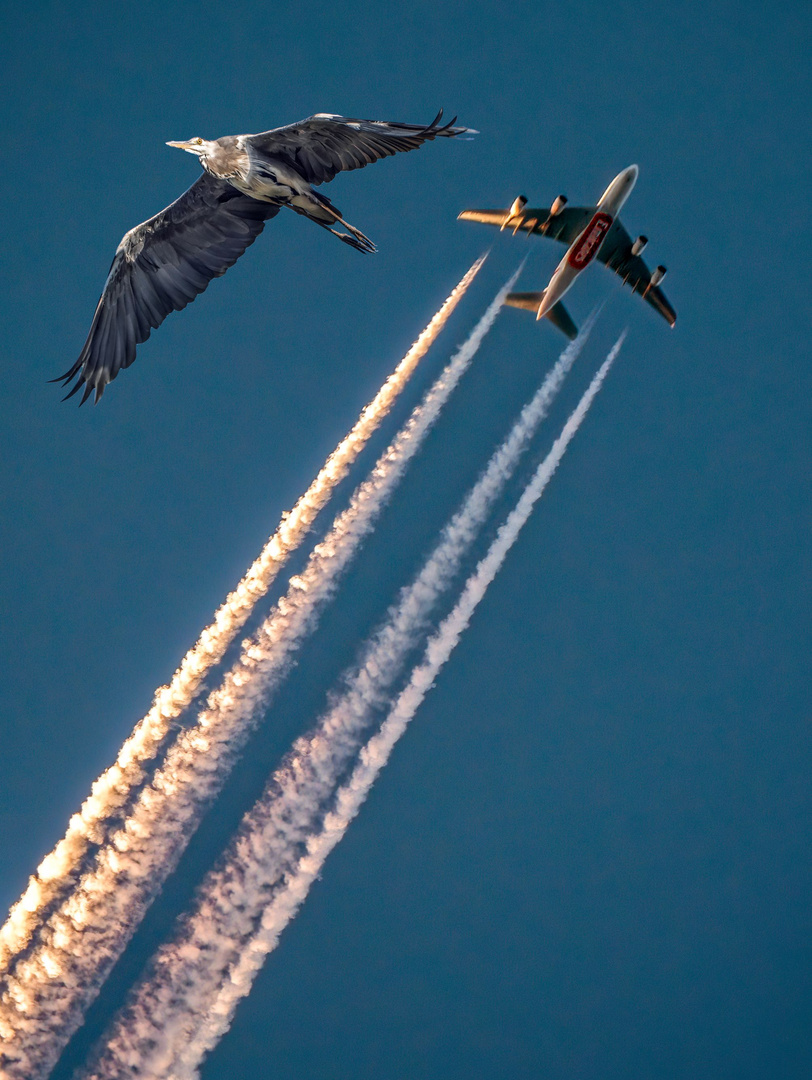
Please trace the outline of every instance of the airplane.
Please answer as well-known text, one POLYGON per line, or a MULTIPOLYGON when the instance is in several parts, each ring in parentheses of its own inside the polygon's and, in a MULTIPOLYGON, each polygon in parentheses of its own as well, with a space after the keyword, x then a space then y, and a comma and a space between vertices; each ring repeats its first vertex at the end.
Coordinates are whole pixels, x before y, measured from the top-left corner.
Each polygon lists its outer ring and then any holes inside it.
POLYGON ((537 320, 547 318, 570 339, 577 337, 577 327, 561 301, 578 276, 595 258, 614 271, 649 303, 674 328, 676 313, 659 287, 666 274, 666 268, 660 265, 651 273, 640 256, 648 242, 645 236, 638 236, 633 242, 618 216, 638 177, 638 165, 630 165, 613 179, 595 207, 568 207, 566 197, 560 194, 549 208, 527 208, 527 197, 519 196, 508 210, 466 210, 459 214, 459 219, 495 225, 502 229, 511 228, 514 235, 521 230, 530 235, 546 236, 568 244, 568 249, 552 276, 546 289, 540 293, 510 293, 505 300, 507 305, 535 312, 537 320))

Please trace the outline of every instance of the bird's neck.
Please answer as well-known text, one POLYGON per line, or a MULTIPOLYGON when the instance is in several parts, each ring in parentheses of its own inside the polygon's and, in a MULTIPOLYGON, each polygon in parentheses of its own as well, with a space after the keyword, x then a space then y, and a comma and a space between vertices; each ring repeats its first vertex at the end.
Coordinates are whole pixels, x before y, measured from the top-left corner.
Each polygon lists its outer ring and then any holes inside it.
POLYGON ((229 145, 222 145, 222 141, 216 142, 200 160, 204 169, 213 176, 219 179, 227 180, 246 175, 250 167, 250 163, 248 155, 244 148, 238 144, 238 139, 228 139, 229 145))

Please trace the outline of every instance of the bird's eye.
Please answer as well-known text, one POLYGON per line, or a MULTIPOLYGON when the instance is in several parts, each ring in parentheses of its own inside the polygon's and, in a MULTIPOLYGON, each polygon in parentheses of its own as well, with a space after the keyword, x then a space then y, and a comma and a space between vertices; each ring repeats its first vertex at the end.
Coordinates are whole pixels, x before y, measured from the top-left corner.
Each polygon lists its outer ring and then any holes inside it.
POLYGON ((202 145, 203 143, 203 139, 199 137, 195 139, 195 143, 198 145, 202 145))

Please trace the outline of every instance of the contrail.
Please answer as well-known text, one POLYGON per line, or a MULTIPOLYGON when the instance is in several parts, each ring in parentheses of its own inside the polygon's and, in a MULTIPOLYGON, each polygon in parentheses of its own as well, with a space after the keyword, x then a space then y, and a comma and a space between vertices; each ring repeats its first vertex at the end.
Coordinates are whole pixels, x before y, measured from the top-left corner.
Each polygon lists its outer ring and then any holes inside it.
POLYGON ((181 732, 147 785, 140 791, 123 824, 95 853, 93 863, 61 906, 50 913, 33 946, 4 980, 0 1001, 0 1032, 6 1040, 5 1055, 9 1077, 30 1080, 46 1075, 101 986, 167 875, 172 871, 208 804, 222 785, 257 716, 288 669, 293 652, 312 629, 325 602, 332 596, 341 574, 368 533, 489 330, 521 270, 521 265, 493 300, 471 334, 435 382, 327 534, 314 549, 303 573, 290 579, 288 593, 279 600, 253 638, 243 643, 241 655, 191 727, 181 732))
MULTIPOLYGON (((385 626, 374 636, 356 673, 313 733, 297 742, 253 811, 247 816, 220 866, 206 878, 191 913, 182 921, 174 941, 161 949, 84 1076, 90 1080, 111 1080, 128 1076, 135 1066, 139 1077, 187 1079, 228 1027, 238 1000, 249 991, 252 980, 283 928, 294 915, 327 854, 342 835, 386 759, 378 750, 408 702, 419 705, 410 686, 431 684, 418 667, 381 732, 365 749, 348 785, 341 789, 334 809, 322 820, 325 811, 378 705, 384 703, 410 649, 426 621, 435 600, 451 582, 463 556, 517 462, 581 346, 583 338, 565 352, 445 531, 441 540, 414 583, 402 593, 385 626)), ((464 627, 456 616, 473 593, 479 580, 483 594, 513 540, 503 542, 506 527, 516 534, 533 507, 526 493, 519 505, 525 517, 515 526, 515 512, 470 580, 454 613, 443 622, 439 638, 445 640, 448 626, 464 627), (494 563, 496 551, 499 557, 489 576, 483 570, 494 563)), ((618 342, 528 489, 538 488, 532 501, 538 498, 587 410, 620 346, 618 342)), ((433 638, 428 654, 434 662, 440 654, 433 638)))
POLYGON ((356 424, 328 458, 316 478, 291 511, 283 514, 279 525, 235 589, 227 597, 193 647, 185 655, 169 684, 157 689, 150 711, 140 720, 120 750, 116 762, 95 781, 88 799, 71 819, 65 836, 40 864, 0 930, 0 974, 15 955, 25 948, 50 907, 71 888, 80 872, 88 846, 102 842, 110 819, 117 815, 145 777, 143 765, 155 757, 171 729, 171 723, 192 703, 210 669, 220 662, 259 599, 263 597, 292 552, 302 544, 318 514, 391 408, 423 357, 434 342, 485 261, 485 255, 473 264, 373 399, 362 412, 356 424))
POLYGON ((274 949, 283 930, 297 913, 330 852, 344 836, 397 743, 459 641, 475 611, 556 470, 570 442, 583 421, 626 337, 625 330, 600 368, 552 448, 535 473, 486 554, 464 586, 458 602, 427 643, 423 661, 412 672, 408 684, 399 695, 379 731, 364 746, 349 781, 337 792, 334 808, 325 815, 320 831, 307 839, 307 850, 263 912, 257 929, 224 980, 207 1016, 182 1051, 171 1080, 186 1080, 196 1077, 204 1055, 214 1048, 230 1026, 239 1001, 247 995, 269 952, 274 949))

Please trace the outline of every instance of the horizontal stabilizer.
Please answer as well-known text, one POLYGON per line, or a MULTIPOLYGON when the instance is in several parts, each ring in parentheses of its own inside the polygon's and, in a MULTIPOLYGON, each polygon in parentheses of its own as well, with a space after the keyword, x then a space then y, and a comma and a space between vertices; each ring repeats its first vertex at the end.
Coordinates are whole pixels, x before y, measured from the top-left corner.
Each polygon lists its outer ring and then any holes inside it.
POLYGON ((561 301, 560 301, 545 315, 553 324, 558 329, 571 340, 577 338, 578 330, 571 317, 561 301))
POLYGON ((506 305, 530 311, 536 314, 543 298, 545 292, 533 292, 527 293, 517 292, 509 293, 504 302, 506 305))
MULTIPOLYGON (((546 315, 553 325, 572 341, 578 334, 577 328, 562 302, 558 301, 546 315)), ((544 292, 537 293, 509 293, 505 301, 506 305, 515 307, 530 311, 537 315, 540 306, 544 296, 544 292)))

